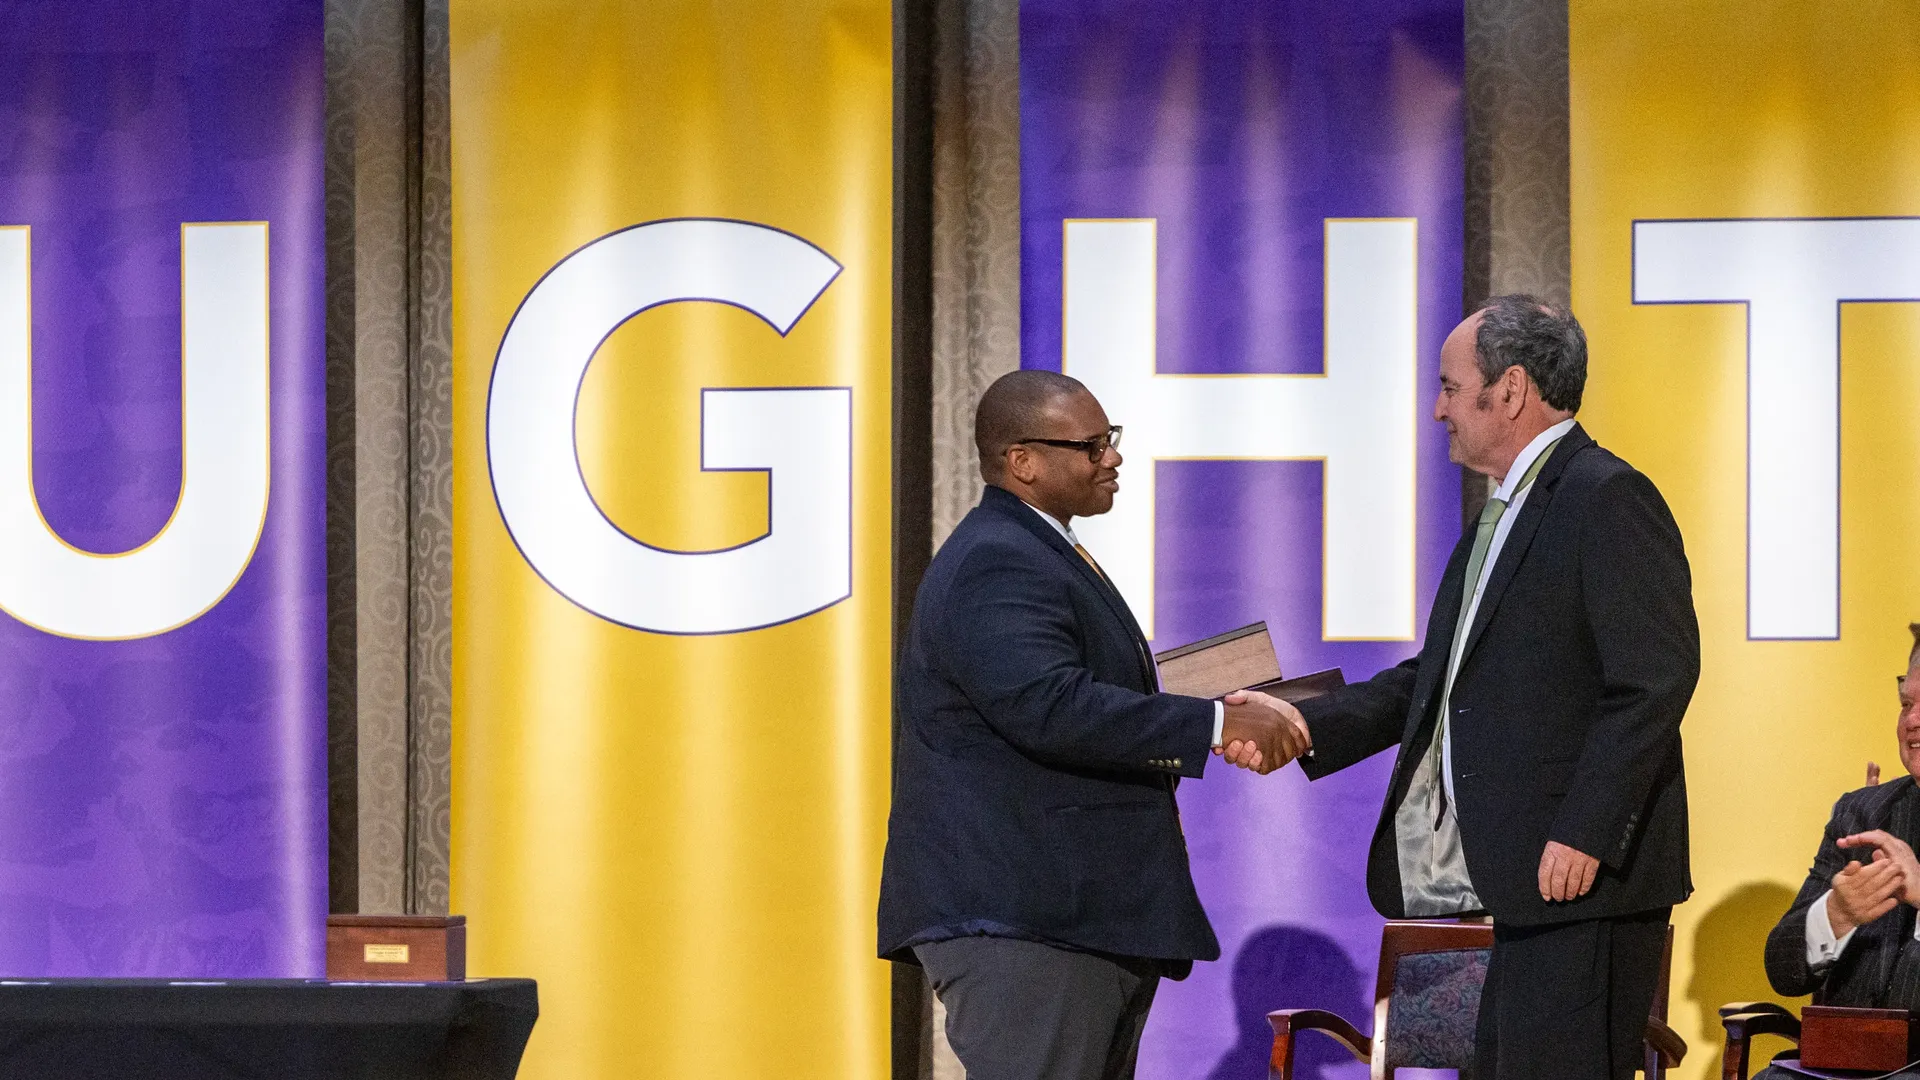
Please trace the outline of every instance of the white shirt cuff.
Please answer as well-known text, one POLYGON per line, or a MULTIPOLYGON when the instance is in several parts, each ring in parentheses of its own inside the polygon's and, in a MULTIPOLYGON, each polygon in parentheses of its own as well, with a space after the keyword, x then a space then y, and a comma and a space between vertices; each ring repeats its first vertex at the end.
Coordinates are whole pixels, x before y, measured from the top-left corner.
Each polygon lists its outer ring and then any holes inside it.
MULTIPOLYGON (((1821 969, 1832 964, 1841 954, 1848 943, 1857 931, 1857 927, 1836 938, 1829 918, 1827 905, 1832 893, 1830 889, 1809 907, 1806 918, 1806 934, 1807 962, 1810 968, 1821 969)), ((1917 927, 1917 936, 1920 936, 1920 927, 1917 927)))
POLYGON ((1222 701, 1217 700, 1213 702, 1215 706, 1215 713, 1211 746, 1215 749, 1222 748, 1222 743, 1224 720, 1224 705, 1222 701))

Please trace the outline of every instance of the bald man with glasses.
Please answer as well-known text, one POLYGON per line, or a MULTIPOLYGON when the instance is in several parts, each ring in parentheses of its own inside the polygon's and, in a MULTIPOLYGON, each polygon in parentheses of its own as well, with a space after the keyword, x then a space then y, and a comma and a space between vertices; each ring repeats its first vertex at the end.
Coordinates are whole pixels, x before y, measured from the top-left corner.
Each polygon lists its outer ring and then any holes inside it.
POLYGON ((1138 1043, 1160 976, 1185 977, 1193 961, 1217 959, 1220 949, 1194 889, 1174 796, 1177 777, 1198 777, 1223 744, 1245 743, 1251 768, 1267 773, 1307 750, 1306 729, 1265 704, 1234 705, 1159 692, 1148 644, 1123 599, 1072 530, 1072 519, 1106 513, 1118 489, 1121 431, 1079 381, 1049 371, 1019 371, 1000 378, 983 395, 975 421, 985 494, 933 559, 916 598, 910 634, 898 666, 893 798, 879 904, 879 946, 882 957, 923 965, 947 1012, 947 1037, 972 1080, 1125 1080, 1133 1075, 1138 1043))

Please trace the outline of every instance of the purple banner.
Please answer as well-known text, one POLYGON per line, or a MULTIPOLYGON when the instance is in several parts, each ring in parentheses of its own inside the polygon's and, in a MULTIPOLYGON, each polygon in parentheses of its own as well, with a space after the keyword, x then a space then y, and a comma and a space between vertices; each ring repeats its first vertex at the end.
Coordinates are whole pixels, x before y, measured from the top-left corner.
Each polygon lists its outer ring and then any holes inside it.
POLYGON ((323 8, 318 0, 8 0, 0 3, 0 341, 0 553, 0 716, 0 976, 318 977, 325 967, 326 823, 323 8))
MULTIPOLYGON (((1338 665, 1358 679, 1414 654, 1445 559, 1460 534, 1460 475, 1446 459, 1445 431, 1429 419, 1441 340, 1461 316, 1464 32, 1462 0, 1120 0, 1026 0, 1021 9, 1023 353, 1026 366, 1060 369, 1072 324, 1106 350, 1134 308, 1127 269, 1105 265, 1146 251, 1153 310, 1146 332, 1159 375, 1319 375, 1336 355, 1393 369, 1378 401, 1330 397, 1317 413, 1357 407, 1354 421, 1412 437, 1411 452, 1367 465, 1360 450, 1340 448, 1336 414, 1328 449, 1266 454, 1187 449, 1223 444, 1205 410, 1162 409, 1143 445, 1129 425, 1121 498, 1150 489, 1141 574, 1158 649, 1265 619, 1287 675, 1338 665), (1400 583, 1376 597, 1366 591, 1368 570, 1328 562, 1328 537, 1342 541, 1329 487, 1338 469, 1385 469, 1365 478, 1413 509, 1377 572, 1400 583), (1342 267, 1409 264, 1368 296, 1372 272, 1336 275, 1332 218, 1361 225, 1340 235, 1342 267), (1366 304, 1406 324, 1394 355, 1373 356, 1366 304), (1062 297, 1094 305, 1101 289, 1118 290, 1113 319, 1074 322, 1062 297), (1088 228, 1072 240, 1064 222, 1153 218, 1151 232, 1088 228), (1101 259, 1067 289, 1070 246, 1083 243, 1101 259), (1390 626, 1390 632, 1339 633, 1347 625, 1390 626), (1390 279, 1404 282, 1405 304, 1395 307, 1390 279)), ((1365 857, 1391 761, 1384 755, 1314 785, 1294 768, 1263 778, 1215 767, 1179 792, 1198 887, 1223 945, 1223 959, 1161 989, 1141 1052, 1143 1080, 1261 1077, 1273 1039, 1265 1012, 1294 1006, 1332 1009, 1369 1031, 1381 921, 1364 895, 1365 857)), ((1367 1074, 1330 1040, 1308 1040, 1297 1055, 1300 1077, 1367 1074)), ((1160 379, 1143 392, 1095 392, 1142 412, 1152 399, 1185 391, 1160 379)), ((1316 392, 1303 381, 1246 380, 1277 400, 1316 392)), ((1069 373, 1106 370, 1097 356, 1065 364, 1069 373)), ((1340 513, 1364 524, 1367 507, 1350 505, 1340 513)))

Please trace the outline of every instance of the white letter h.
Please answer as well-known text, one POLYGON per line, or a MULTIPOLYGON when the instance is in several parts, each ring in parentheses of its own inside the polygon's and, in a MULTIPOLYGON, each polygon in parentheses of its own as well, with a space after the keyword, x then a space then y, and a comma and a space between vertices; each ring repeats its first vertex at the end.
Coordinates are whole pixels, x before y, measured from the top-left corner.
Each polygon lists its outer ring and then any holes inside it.
MULTIPOLYGON (((1410 640, 1414 637, 1416 284, 1417 228, 1414 219, 1327 219, 1325 228, 1325 372, 1319 375, 1164 375, 1156 372, 1156 221, 1152 219, 1065 221, 1063 371, 1083 381, 1127 434, 1122 449, 1130 461, 1113 511, 1074 526, 1128 601, 1149 638, 1154 636, 1156 460, 1321 460, 1324 468, 1322 636, 1328 640, 1410 640)), ((1249 537, 1255 543, 1303 547, 1299 536, 1249 537)), ((1211 560, 1225 553, 1185 551, 1180 559, 1211 560)))

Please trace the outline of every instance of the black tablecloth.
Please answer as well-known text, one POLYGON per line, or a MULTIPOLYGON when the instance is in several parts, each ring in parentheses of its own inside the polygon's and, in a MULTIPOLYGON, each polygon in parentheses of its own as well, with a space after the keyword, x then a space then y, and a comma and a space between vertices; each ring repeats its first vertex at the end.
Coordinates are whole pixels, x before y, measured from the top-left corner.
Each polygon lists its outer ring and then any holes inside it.
POLYGON ((512 1080, 538 1013, 536 986, 531 980, 499 979, 456 983, 387 984, 286 980, 256 980, 198 983, 158 980, 102 980, 0 981, 0 1078, 7 1080, 445 1080, 512 1080))

